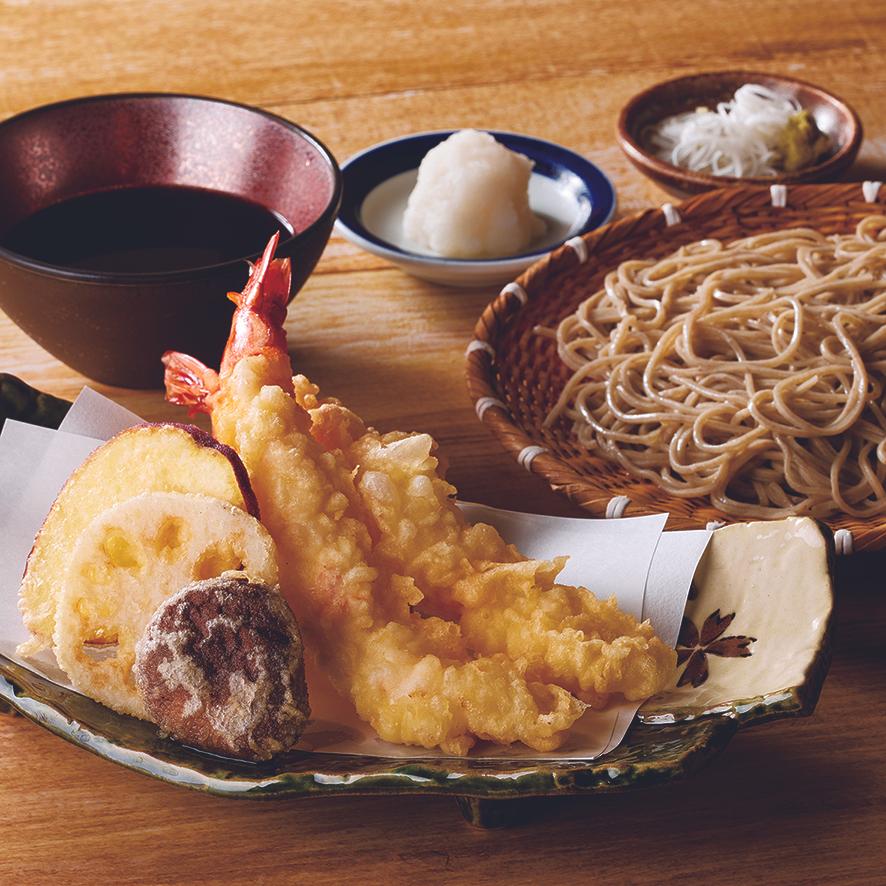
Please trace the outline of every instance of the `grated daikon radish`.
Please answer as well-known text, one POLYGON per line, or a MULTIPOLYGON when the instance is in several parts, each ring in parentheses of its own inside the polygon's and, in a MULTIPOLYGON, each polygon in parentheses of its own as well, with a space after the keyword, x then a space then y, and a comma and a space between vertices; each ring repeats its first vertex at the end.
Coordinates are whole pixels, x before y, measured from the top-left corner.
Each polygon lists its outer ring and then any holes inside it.
POLYGON ((517 254, 528 246, 544 229, 544 222, 533 214, 529 204, 528 188, 533 162, 523 155, 508 149, 488 133, 462 129, 431 149, 421 162, 415 187, 409 197, 403 220, 403 233, 420 251, 455 258, 495 258, 517 254))

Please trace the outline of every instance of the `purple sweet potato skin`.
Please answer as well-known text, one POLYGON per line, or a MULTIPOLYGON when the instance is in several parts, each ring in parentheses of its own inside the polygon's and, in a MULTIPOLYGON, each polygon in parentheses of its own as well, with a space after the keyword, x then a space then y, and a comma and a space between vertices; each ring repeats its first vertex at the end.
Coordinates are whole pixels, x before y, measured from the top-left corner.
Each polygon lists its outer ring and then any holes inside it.
POLYGON ((242 493, 247 512, 257 519, 261 520, 258 500, 255 494, 246 468, 239 456, 233 448, 220 442, 209 433, 194 425, 174 422, 152 423, 156 427, 175 427, 188 433, 200 445, 215 449, 227 458, 231 464, 238 484, 242 493))

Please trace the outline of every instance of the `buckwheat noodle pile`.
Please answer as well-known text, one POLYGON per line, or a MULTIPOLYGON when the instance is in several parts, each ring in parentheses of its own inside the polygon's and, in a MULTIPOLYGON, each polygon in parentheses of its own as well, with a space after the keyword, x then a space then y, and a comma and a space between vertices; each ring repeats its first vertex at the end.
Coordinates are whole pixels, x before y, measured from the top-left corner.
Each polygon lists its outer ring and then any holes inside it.
POLYGON ((716 240, 702 240, 682 247, 663 259, 626 261, 605 277, 605 285, 554 329, 537 331, 557 338, 559 356, 574 373, 546 420, 547 426, 566 416, 581 444, 678 497, 706 497, 722 512, 742 519, 802 514, 823 517, 839 512, 862 518, 886 512, 886 421, 883 384, 886 362, 886 215, 864 217, 852 235, 825 236, 806 227, 767 233, 724 244, 716 240))

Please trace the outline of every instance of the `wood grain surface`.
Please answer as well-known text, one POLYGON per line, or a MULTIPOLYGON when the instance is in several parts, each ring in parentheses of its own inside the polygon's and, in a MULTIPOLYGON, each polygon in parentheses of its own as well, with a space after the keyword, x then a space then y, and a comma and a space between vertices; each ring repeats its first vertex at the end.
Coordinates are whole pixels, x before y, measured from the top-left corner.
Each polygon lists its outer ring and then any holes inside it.
MULTIPOLYGON (((476 832, 463 823, 453 801, 437 799, 355 799, 253 802, 218 799, 168 787, 77 750, 21 718, 0 717, 0 883, 515 883, 882 883, 886 852, 886 766, 883 759, 886 706, 886 593, 882 558, 856 557, 841 563, 834 662, 813 719, 778 723, 742 733, 702 775, 665 788, 606 797, 538 802, 527 824, 505 831, 476 832)), ((81 94, 146 89, 207 93, 263 106, 303 124, 320 136, 340 159, 381 139, 424 129, 472 126, 517 130, 566 144, 601 165, 617 183, 620 213, 659 203, 665 196, 630 167, 614 143, 618 108, 637 90, 669 75, 732 67, 787 73, 828 87, 857 107, 867 138, 851 178, 886 179, 886 6, 878 0, 810 3, 806 0, 541 2, 264 0, 234 3, 205 0, 0 0, 0 118, 36 105, 81 94)), ((292 305, 287 327, 298 368, 382 429, 425 430, 437 436, 463 498, 524 510, 571 515, 572 507, 514 464, 476 420, 463 385, 463 349, 491 292, 448 290, 411 278, 334 237, 313 277, 292 305)), ((73 397, 87 380, 61 365, 0 314, 0 367, 51 393, 73 397)), ((95 387, 149 419, 176 414, 157 393, 95 387)))

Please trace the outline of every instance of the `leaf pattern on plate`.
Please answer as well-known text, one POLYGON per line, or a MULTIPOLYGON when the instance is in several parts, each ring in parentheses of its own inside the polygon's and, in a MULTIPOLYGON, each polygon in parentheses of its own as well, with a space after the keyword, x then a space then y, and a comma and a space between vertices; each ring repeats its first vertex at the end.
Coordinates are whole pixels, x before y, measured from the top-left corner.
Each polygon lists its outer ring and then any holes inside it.
POLYGON ((684 616, 681 625, 676 649, 678 665, 687 663, 677 683, 678 688, 689 685, 697 689, 708 679, 709 673, 708 654, 723 657, 747 657, 752 655, 751 645, 757 638, 741 635, 722 637, 735 618, 735 612, 722 617, 718 608, 706 618, 699 632, 692 620, 684 616))

